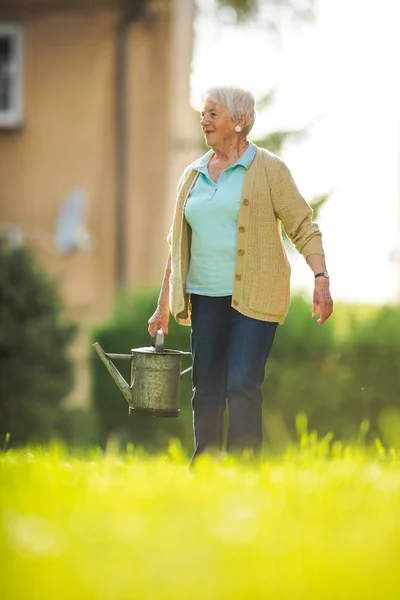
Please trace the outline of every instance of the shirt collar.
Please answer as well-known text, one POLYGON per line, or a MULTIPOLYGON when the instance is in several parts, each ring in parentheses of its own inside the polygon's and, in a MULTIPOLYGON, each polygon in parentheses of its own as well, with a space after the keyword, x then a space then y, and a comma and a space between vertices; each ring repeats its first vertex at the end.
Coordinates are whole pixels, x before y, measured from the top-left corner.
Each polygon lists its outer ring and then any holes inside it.
MULTIPOLYGON (((231 167, 239 165, 243 166, 247 169, 250 165, 254 158, 256 151, 256 145, 249 139, 249 146, 245 151, 231 167)), ((211 148, 207 153, 202 156, 193 166, 194 169, 200 172, 207 174, 208 170, 208 164, 213 154, 213 150, 211 148)))
POLYGON ((213 152, 211 149, 199 159, 196 162, 193 166, 194 169, 200 172, 207 173, 208 164, 213 154, 213 152))
POLYGON ((250 165, 254 158, 256 151, 256 146, 250 139, 249 141, 249 145, 247 149, 246 150, 236 162, 235 165, 241 165, 245 167, 247 169, 250 165))

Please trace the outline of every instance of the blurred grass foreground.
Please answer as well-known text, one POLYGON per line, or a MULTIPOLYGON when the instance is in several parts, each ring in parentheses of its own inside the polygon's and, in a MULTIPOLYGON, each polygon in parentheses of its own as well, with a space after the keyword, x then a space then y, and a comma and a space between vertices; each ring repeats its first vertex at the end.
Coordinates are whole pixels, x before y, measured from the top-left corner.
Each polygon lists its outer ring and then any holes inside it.
POLYGON ((28 448, 0 453, 0 598, 10 600, 62 599, 75 600, 125 600, 314 599, 400 598, 400 459, 395 450, 386 451, 379 442, 372 451, 362 446, 346 447, 327 438, 318 441, 313 435, 303 434, 299 444, 291 447, 279 458, 264 458, 260 465, 223 456, 219 461, 204 456, 193 471, 188 470, 188 460, 177 442, 172 442, 167 453, 151 457, 130 446, 122 453, 110 443, 105 452, 97 449, 77 457, 58 444, 40 448, 28 448))

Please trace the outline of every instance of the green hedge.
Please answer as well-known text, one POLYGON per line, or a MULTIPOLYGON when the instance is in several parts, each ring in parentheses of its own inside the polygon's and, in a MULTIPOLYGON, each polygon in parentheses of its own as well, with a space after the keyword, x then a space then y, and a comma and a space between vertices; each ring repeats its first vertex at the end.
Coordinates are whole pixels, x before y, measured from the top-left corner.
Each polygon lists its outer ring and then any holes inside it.
MULTIPOLYGON (((311 317, 311 300, 298 295, 293 297, 288 317, 284 326, 279 327, 267 368, 267 374, 264 386, 264 415, 266 434, 266 447, 283 447, 296 436, 295 426, 296 416, 300 411, 306 413, 310 429, 315 429, 320 436, 332 431, 336 439, 353 440, 359 435, 360 426, 365 420, 369 421, 369 440, 379 435, 388 443, 398 443, 400 432, 392 425, 399 422, 396 416, 400 408, 400 312, 398 308, 385 306, 365 313, 363 307, 338 306, 333 317, 321 328, 311 317)), ((110 435, 117 435, 123 444, 131 442, 155 451, 166 447, 171 436, 179 437, 188 452, 192 450, 191 384, 190 374, 183 377, 180 393, 181 416, 177 419, 150 419, 128 416, 128 405, 94 351, 92 355, 93 403, 99 422, 99 441, 103 446, 110 435)), ((106 352, 129 353, 131 348, 150 345, 150 339, 147 330, 147 321, 156 304, 158 290, 143 290, 132 296, 121 300, 112 319, 94 332, 93 341, 98 341, 106 352)), ((190 328, 177 325, 172 318, 166 347, 189 351, 190 328)), ((128 363, 120 361, 117 365, 128 380, 128 363)))
POLYGON ((76 333, 76 327, 62 319, 63 306, 55 284, 39 266, 31 253, 25 247, 14 251, 0 250, 0 448, 3 444, 6 434, 10 434, 10 445, 22 444, 30 441, 42 442, 62 434, 64 412, 61 407, 61 401, 71 391, 73 384, 73 364, 69 354, 69 349, 76 333))
POLYGON ((359 434, 360 427, 363 421, 369 421, 369 439, 373 440, 378 435, 383 437, 387 443, 394 443, 393 435, 385 425, 388 412, 395 414, 400 408, 400 311, 398 307, 385 306, 365 314, 363 307, 339 305, 331 319, 321 329, 310 319, 311 306, 303 297, 296 297, 292 302, 286 323, 280 330, 272 353, 265 389, 265 408, 280 416, 291 435, 294 431, 295 414, 303 410, 308 416, 309 427, 324 435, 331 430, 337 439, 354 440, 359 434))

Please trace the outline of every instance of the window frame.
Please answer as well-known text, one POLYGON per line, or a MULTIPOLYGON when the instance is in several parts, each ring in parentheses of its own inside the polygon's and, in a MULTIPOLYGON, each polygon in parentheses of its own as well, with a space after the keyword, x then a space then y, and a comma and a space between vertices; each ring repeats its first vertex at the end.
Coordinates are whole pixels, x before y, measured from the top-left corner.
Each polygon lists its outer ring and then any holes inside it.
POLYGON ((22 24, 0 21, 0 37, 9 37, 14 39, 15 47, 15 55, 12 62, 15 63, 15 71, 12 77, 12 87, 11 94, 12 100, 10 108, 6 110, 0 110, 0 129, 6 129, 17 128, 22 125, 24 116, 23 87, 23 77, 24 63, 23 59, 24 53, 24 34, 22 24))

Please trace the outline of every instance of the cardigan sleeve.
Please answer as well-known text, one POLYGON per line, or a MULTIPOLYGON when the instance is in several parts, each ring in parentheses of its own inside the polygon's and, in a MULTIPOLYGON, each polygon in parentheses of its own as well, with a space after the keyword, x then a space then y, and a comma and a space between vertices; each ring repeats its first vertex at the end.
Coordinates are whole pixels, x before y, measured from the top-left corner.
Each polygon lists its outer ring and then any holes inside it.
POLYGON ((276 215, 281 221, 285 231, 291 241, 299 252, 306 258, 311 254, 319 254, 324 255, 322 243, 322 236, 318 226, 312 219, 312 209, 300 193, 287 165, 279 157, 274 157, 274 162, 268 170, 273 207, 276 215))

